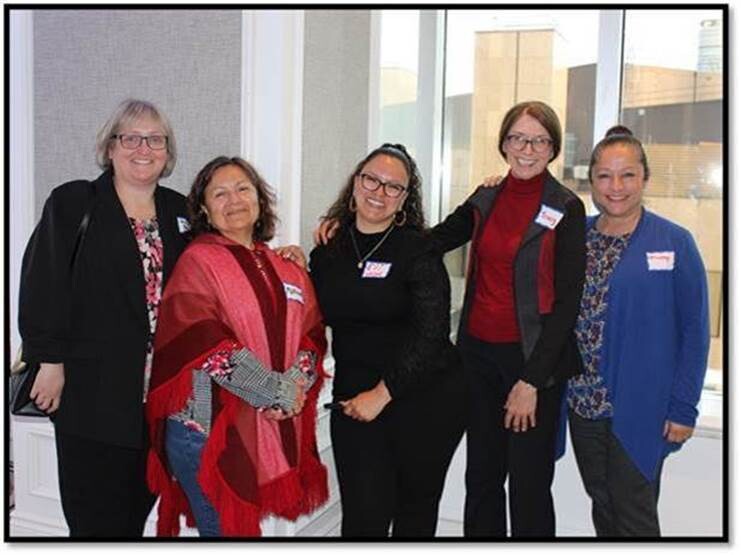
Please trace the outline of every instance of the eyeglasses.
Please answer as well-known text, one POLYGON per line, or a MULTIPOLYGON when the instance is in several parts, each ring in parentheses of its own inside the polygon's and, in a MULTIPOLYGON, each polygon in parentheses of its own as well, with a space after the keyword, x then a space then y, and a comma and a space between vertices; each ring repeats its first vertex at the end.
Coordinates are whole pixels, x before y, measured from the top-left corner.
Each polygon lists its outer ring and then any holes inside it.
POLYGON ((368 191, 376 191, 379 187, 383 187, 384 194, 392 199, 400 196, 407 190, 407 188, 399 184, 391 182, 384 182, 376 177, 366 173, 361 173, 360 175, 362 187, 368 191))
POLYGON ((115 134, 111 137, 119 140, 122 147, 129 150, 138 149, 144 140, 150 149, 155 150, 160 150, 165 149, 168 143, 168 137, 164 135, 156 135, 144 136, 133 134, 115 134))
POLYGON ((525 136, 517 134, 511 134, 506 137, 507 143, 513 148, 518 151, 524 150, 526 145, 529 143, 535 152, 542 153, 548 151, 553 142, 550 138, 544 137, 540 137, 528 138, 525 136))

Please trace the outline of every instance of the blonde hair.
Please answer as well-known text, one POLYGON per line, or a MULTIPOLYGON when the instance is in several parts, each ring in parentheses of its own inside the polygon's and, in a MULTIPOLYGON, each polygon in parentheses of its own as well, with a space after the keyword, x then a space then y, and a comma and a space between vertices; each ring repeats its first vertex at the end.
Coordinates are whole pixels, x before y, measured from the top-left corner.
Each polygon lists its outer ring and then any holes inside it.
POLYGON ((136 99, 127 99, 122 102, 97 133, 96 140, 96 162, 101 169, 109 170, 112 166, 109 154, 110 147, 115 140, 114 135, 118 134, 121 130, 141 117, 149 117, 156 121, 162 128, 164 133, 167 137, 167 146, 168 158, 160 177, 166 177, 171 174, 176 164, 177 152, 174 133, 166 116, 153 104, 147 101, 136 99))

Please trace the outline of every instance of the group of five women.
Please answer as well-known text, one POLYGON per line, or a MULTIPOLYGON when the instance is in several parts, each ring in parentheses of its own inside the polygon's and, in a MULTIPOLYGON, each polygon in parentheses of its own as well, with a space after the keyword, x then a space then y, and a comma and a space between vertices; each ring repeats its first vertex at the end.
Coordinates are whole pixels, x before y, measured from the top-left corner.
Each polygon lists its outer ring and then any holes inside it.
POLYGON ((508 111, 500 128, 499 151, 510 167, 505 178, 480 187, 443 222, 428 230, 424 222, 418 166, 402 144, 383 144, 359 162, 325 216, 321 243, 310 253, 309 273, 290 259, 303 257, 293 248, 279 256, 267 246, 277 228, 273 192, 253 166, 239 158, 217 157, 200 170, 187 198, 157 183, 171 172, 177 158, 173 132, 164 115, 149 102, 125 101, 102 128, 97 140, 98 180, 69 182, 53 190, 24 256, 19 319, 26 360, 42 364, 31 396, 54 417, 62 506, 72 537, 138 537, 158 495, 158 535, 178 535, 181 514, 205 536, 252 536, 260 534, 260 520, 270 514, 292 519, 315 510, 328 499, 327 472, 319 457, 315 435, 318 395, 324 381, 325 325, 331 328, 335 365, 331 422, 332 446, 340 489, 343 537, 433 537, 447 468, 465 429, 467 446, 464 534, 474 537, 554 537, 556 529, 551 487, 559 428, 568 420, 579 470, 593 507, 593 522, 598 536, 658 536, 657 501, 663 459, 693 433, 709 343, 707 293, 703 265, 690 233, 641 206, 650 171, 642 145, 625 127, 614 127, 594 149, 588 172, 598 217, 586 218, 582 201, 546 169, 561 151, 561 126, 553 109, 538 101, 520 103, 508 111), (441 255, 471 241, 465 298, 455 347, 450 340, 450 285, 441 255))

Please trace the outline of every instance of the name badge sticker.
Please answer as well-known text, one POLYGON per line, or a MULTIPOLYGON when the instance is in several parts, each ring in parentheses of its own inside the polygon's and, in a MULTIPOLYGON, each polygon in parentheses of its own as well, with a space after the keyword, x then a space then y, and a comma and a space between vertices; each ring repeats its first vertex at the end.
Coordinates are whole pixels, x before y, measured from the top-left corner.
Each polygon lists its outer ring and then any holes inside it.
POLYGON ((186 218, 182 217, 177 217, 177 219, 178 229, 181 234, 190 231, 191 227, 189 222, 186 218))
POLYGON ((675 251, 661 251, 657 252, 646 252, 647 262, 649 271, 670 271, 674 269, 675 255, 675 251))
POLYGON ((534 222, 551 230, 556 229, 556 227, 563 217, 564 213, 556 209, 543 204, 542 204, 539 212, 534 222))
POLYGON ((287 283, 283 283, 284 289, 286 296, 287 300, 291 300, 296 301, 302 304, 304 303, 302 291, 300 287, 287 283))
POLYGON ((388 262, 367 261, 364 266, 361 278, 368 278, 383 279, 387 277, 390 271, 392 264, 388 262))

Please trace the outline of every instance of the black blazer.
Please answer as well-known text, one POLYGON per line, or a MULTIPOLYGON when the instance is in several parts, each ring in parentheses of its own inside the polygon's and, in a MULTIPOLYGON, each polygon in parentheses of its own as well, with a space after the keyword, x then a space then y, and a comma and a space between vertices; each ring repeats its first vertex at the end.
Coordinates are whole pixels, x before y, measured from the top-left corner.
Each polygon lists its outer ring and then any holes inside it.
MULTIPOLYGON (((93 182, 80 180, 66 183, 54 189, 45 204, 42 216, 30 239, 23 258, 19 306, 19 325, 26 361, 63 362, 65 366, 65 383, 55 423, 60 431, 107 443, 134 448, 143 446, 143 376, 149 325, 146 308, 144 275, 138 247, 124 210, 114 189, 111 171, 106 171, 93 182), (74 269, 74 275, 70 275, 70 262, 80 221, 92 202, 91 220, 74 269)), ((185 196, 158 185, 155 191, 156 210, 164 252, 163 282, 167 282, 176 261, 187 243, 187 233, 181 233, 179 219, 187 220, 185 196)))

